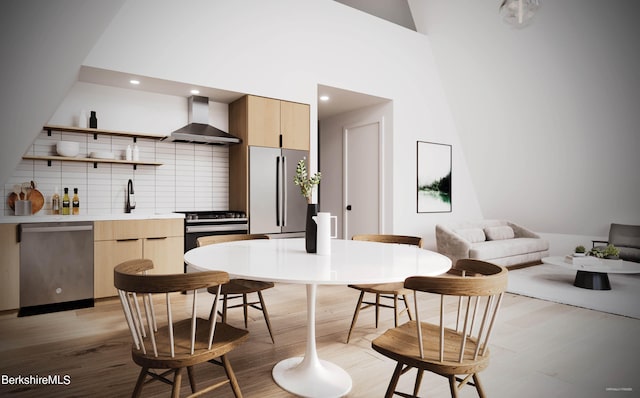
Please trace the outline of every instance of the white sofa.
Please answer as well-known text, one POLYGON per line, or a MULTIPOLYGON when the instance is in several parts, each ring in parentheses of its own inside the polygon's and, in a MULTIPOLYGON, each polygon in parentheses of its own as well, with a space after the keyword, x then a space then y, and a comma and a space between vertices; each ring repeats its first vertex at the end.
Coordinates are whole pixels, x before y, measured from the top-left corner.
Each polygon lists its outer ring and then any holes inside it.
POLYGON ((462 258, 478 259, 504 266, 518 265, 538 261, 542 258, 548 256, 549 243, 533 232, 521 226, 505 220, 485 220, 476 222, 465 222, 444 225, 440 224, 436 225, 436 240, 438 252, 447 256, 454 262, 462 258))

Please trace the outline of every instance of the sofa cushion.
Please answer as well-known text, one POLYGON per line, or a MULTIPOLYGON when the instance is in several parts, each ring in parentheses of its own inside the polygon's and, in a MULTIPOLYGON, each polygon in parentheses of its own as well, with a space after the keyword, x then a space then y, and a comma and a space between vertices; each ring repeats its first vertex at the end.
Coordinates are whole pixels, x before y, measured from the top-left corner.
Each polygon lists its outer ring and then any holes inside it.
POLYGON ((547 240, 532 238, 513 238, 515 239, 497 240, 474 243, 469 252, 469 257, 473 259, 478 259, 485 260, 492 259, 537 252, 548 250, 549 246, 547 240))
POLYGON ((484 233, 486 236, 487 240, 493 241, 496 240, 501 240, 512 239, 515 237, 514 230, 509 226, 495 226, 491 227, 484 227, 484 233))
POLYGON ((484 231, 480 228, 467 228, 455 230, 455 234, 456 233, 461 236, 466 240, 472 243, 481 242, 485 241, 486 239, 484 231))

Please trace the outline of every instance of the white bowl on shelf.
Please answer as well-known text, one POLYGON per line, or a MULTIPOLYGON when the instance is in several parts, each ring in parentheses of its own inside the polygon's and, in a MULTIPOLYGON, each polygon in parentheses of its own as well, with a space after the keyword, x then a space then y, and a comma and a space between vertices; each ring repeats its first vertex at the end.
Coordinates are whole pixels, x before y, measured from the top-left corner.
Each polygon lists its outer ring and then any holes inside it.
POLYGON ((79 142, 63 141, 58 141, 56 145, 56 151, 58 155, 66 157, 76 157, 79 153, 79 142))
POLYGON ((111 160, 115 159, 115 155, 114 152, 100 151, 94 151, 96 152, 91 152, 89 157, 91 158, 100 159, 106 159, 111 160))

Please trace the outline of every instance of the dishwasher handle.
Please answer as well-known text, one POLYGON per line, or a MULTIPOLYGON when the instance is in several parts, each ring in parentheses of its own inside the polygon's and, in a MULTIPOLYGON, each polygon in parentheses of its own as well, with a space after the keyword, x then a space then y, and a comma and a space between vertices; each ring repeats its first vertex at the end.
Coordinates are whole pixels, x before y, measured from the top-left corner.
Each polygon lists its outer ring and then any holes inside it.
POLYGON ((93 225, 60 225, 44 226, 34 227, 20 224, 20 232, 24 234, 29 233, 38 233, 47 232, 45 233, 54 232, 66 232, 85 231, 89 231, 93 230, 93 225))
POLYGON ((64 232, 87 231, 93 230, 93 225, 82 225, 80 226, 54 226, 48 227, 50 226, 44 227, 22 227, 21 229, 22 233, 41 233, 64 232))
POLYGON ((48 233, 65 232, 88 231, 93 231, 93 223, 82 222, 74 225, 76 223, 65 223, 61 225, 57 223, 39 223, 33 224, 29 223, 17 225, 17 243, 22 243, 22 235, 26 233, 48 233))

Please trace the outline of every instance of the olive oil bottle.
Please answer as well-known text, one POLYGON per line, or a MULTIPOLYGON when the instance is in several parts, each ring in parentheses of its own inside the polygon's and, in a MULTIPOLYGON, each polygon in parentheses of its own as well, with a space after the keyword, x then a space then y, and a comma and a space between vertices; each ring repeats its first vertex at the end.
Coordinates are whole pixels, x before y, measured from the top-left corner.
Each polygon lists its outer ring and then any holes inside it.
POLYGON ((65 215, 70 215, 70 203, 69 192, 67 187, 65 187, 62 202, 62 214, 65 215))
POLYGON ((80 204, 78 194, 78 188, 74 188, 74 193, 72 201, 72 214, 75 215, 79 215, 80 213, 80 204))

